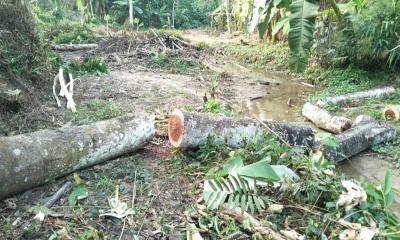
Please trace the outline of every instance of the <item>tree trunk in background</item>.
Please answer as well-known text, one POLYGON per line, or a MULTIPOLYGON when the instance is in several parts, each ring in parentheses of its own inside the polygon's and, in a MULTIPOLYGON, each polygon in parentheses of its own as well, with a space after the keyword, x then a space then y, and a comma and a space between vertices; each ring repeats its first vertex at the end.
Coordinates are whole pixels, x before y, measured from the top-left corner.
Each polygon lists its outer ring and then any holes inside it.
POLYGON ((173 146, 183 148, 197 148, 206 143, 209 138, 213 140, 215 144, 225 144, 233 148, 242 147, 247 143, 257 141, 263 132, 273 132, 279 135, 282 140, 292 146, 313 148, 314 144, 314 131, 311 127, 304 124, 292 123, 288 123, 266 122, 267 128, 261 125, 258 121, 251 119, 236 119, 217 115, 203 114, 205 113, 183 112, 177 109, 172 112, 169 119, 168 132, 170 142, 173 146))
POLYGON ((368 116, 362 115, 357 117, 354 123, 352 128, 339 135, 336 136, 338 142, 338 146, 334 149, 330 147, 326 146, 325 147, 324 153, 327 158, 334 161, 341 161, 349 158, 365 150, 374 145, 384 142, 392 140, 396 137, 396 130, 391 125, 383 124, 375 120, 368 116))
POLYGON ((155 132, 155 126, 153 120, 146 116, 138 116, 129 115, 113 119, 99 122, 87 125, 68 127, 55 130, 44 130, 27 134, 0 138, 0 199, 4 198, 42 184, 59 177, 80 169, 95 165, 133 151, 141 147, 151 139, 155 132))
POLYGON ((128 0, 129 8, 129 22, 131 26, 132 27, 134 23, 133 18, 133 0, 128 0))
POLYGON ((302 111, 302 115, 308 119, 312 122, 319 128, 326 130, 332 133, 340 133, 350 128, 351 126, 351 122, 348 118, 337 116, 333 116, 327 111, 312 104, 308 102, 304 104, 302 111))
POLYGON ((225 0, 225 4, 226 14, 227 22, 228 32, 231 33, 230 19, 229 8, 229 0, 225 0))
POLYGON ((74 51, 89 50, 94 49, 98 47, 98 44, 52 44, 51 47, 51 49, 58 51, 74 51))

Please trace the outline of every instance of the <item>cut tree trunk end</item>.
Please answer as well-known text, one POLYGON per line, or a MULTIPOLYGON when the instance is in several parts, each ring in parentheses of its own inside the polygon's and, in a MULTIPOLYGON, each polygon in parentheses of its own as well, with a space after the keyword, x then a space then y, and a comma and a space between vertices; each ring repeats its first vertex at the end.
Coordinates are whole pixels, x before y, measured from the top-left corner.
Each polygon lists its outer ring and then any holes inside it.
POLYGON ((143 146, 150 141, 155 132, 155 125, 153 120, 146 116, 138 115, 129 115, 95 123, 87 125, 68 127, 55 130, 45 130, 9 137, 0 137, 0 199, 4 198, 42 184, 54 179, 83 168, 89 167, 133 151, 143 146))
POLYGON ((373 119, 369 116, 363 115, 359 115, 356 119, 353 124, 352 128, 348 130, 343 133, 336 136, 338 146, 335 148, 324 146, 324 153, 327 158, 334 161, 341 161, 349 158, 365 150, 374 145, 380 144, 380 143, 392 140, 396 137, 396 132, 395 128, 389 125, 381 123, 373 119))
POLYGON ((288 123, 266 122, 267 128, 261 125, 258 121, 251 119, 236 119, 217 115, 189 112, 185 112, 175 109, 170 116, 168 127, 168 134, 170 142, 174 147, 187 148, 197 148, 207 143, 208 138, 216 144, 225 144, 230 147, 234 148, 241 147, 248 143, 256 141, 265 132, 269 132, 278 135, 280 140, 292 146, 300 147, 313 148, 315 141, 315 132, 310 126, 298 123, 288 123))
POLYGON ((309 120, 314 123, 317 127, 328 131, 336 134, 341 133, 346 130, 350 128, 352 123, 351 122, 348 118, 337 116, 333 116, 327 111, 319 107, 307 102, 307 103, 304 104, 302 111, 302 115, 309 120))
POLYGON ((321 100, 317 102, 318 106, 322 107, 328 104, 338 104, 343 103, 350 100, 359 100, 367 98, 374 98, 386 96, 394 92, 395 88, 391 86, 387 87, 385 87, 373 89, 366 91, 357 92, 338 96, 330 97, 326 98, 325 100, 321 100))
POLYGON ((393 106, 388 106, 384 108, 383 113, 383 117, 386 119, 392 119, 398 121, 400 118, 400 105, 391 105, 393 106))
POLYGON ((98 48, 98 44, 52 44, 51 47, 52 50, 61 51, 74 51, 89 50, 93 49, 98 48))

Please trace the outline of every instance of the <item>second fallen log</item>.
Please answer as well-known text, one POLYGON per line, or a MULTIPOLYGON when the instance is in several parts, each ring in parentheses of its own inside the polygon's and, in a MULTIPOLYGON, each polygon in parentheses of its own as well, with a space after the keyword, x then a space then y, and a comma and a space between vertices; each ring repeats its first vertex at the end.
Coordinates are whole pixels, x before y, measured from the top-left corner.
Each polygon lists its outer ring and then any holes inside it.
POLYGON ((365 150, 374 145, 380 144, 380 143, 392 140, 396 137, 396 129, 389 125, 381 123, 373 119, 369 116, 363 115, 359 115, 356 119, 353 124, 352 128, 348 130, 343 133, 336 136, 338 146, 334 148, 327 146, 324 147, 324 153, 327 158, 334 161, 341 161, 349 158, 365 150))
POLYGON ((0 200, 11 195, 21 192, 77 170, 95 165, 133 151, 143 146, 152 138, 155 132, 155 128, 154 121, 149 117, 142 115, 129 115, 82 126, 74 126, 53 130, 44 130, 31 133, 7 137, 0 137, 0 200))
POLYGON ((351 121, 347 118, 339 116, 333 116, 327 111, 319 107, 307 102, 307 103, 304 104, 302 111, 302 115, 312 122, 319 128, 326 130, 332 133, 340 133, 350 128, 351 126, 351 121))
POLYGON ((315 132, 311 127, 305 124, 297 123, 289 123, 267 122, 265 127, 255 120, 251 119, 237 119, 218 115, 190 112, 186 112, 175 109, 170 116, 168 127, 168 134, 170 142, 173 146, 183 148, 197 148, 206 143, 208 139, 212 139, 215 144, 225 144, 234 148, 241 147, 258 139, 263 132, 272 132, 277 134, 281 140, 292 146, 313 148, 315 141, 315 132))
POLYGON ((53 44, 52 46, 51 44, 51 49, 58 51, 76 51, 89 50, 93 49, 98 48, 98 44, 53 44))

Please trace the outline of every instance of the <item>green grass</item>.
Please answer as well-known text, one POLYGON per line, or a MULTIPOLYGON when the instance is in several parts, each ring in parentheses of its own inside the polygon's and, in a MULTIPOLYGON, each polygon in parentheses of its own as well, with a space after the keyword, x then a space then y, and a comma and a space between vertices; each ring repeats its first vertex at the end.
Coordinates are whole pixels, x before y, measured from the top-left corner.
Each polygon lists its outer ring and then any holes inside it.
POLYGON ((106 73, 108 73, 108 69, 107 65, 103 62, 103 60, 97 57, 93 56, 86 56, 83 60, 83 62, 74 62, 66 63, 67 67, 66 65, 67 70, 75 75, 79 75, 90 74, 100 75, 106 73))
POLYGON ((280 70, 288 70, 288 65, 289 49, 287 45, 283 44, 274 44, 262 43, 255 45, 229 45, 225 46, 224 51, 225 54, 235 57, 239 62, 250 65, 257 68, 266 68, 280 70))
POLYGON ((112 118, 121 115, 122 111, 119 106, 115 102, 111 100, 105 101, 96 100, 96 101, 82 105, 77 107, 77 112, 65 111, 65 118, 67 121, 71 121, 75 124, 81 125, 112 118))
POLYGON ((65 20, 60 22, 39 22, 38 27, 42 40, 51 42, 57 44, 66 44, 75 43, 73 44, 82 43, 92 43, 97 41, 97 38, 94 33, 90 30, 90 26, 86 25, 82 25, 78 22, 69 21, 65 20))

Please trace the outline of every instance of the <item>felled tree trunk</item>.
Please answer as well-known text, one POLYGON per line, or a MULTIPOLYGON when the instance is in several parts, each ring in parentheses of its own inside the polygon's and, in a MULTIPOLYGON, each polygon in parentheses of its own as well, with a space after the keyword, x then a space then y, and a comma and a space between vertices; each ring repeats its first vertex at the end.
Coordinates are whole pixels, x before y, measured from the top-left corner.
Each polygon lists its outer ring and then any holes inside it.
POLYGON ((185 112, 175 109, 170 116, 168 127, 168 134, 170 142, 173 146, 183 148, 197 148, 207 142, 207 139, 212 139, 215 144, 225 144, 231 147, 235 148, 243 146, 247 143, 253 142, 259 138, 263 132, 273 132, 279 135, 280 139, 293 146, 313 148, 314 144, 314 130, 307 125, 295 123, 288 123, 266 122, 267 128, 263 126, 258 122, 252 119, 237 119, 221 116, 199 113, 185 112))
POLYGON ((323 147, 325 148, 324 152, 326 157, 331 160, 336 161, 341 161, 349 158, 365 150, 374 145, 394 139, 396 136, 396 132, 395 128, 389 125, 381 123, 375 120, 368 116, 362 115, 357 117, 354 123, 352 128, 337 136, 337 140, 338 146, 334 148, 327 146, 323 147))
POLYGON ((386 96, 395 91, 395 87, 389 86, 391 87, 386 87, 373 89, 371 90, 352 93, 338 96, 330 97, 326 98, 325 100, 321 100, 317 102, 318 106, 322 107, 328 104, 338 104, 351 100, 358 100, 366 98, 373 98, 386 96))
POLYGON ((51 49, 58 51, 74 51, 87 50, 94 49, 98 47, 98 44, 53 44, 52 46, 51 44, 51 49))
POLYGON ((55 130, 44 130, 27 134, 0 138, 0 199, 4 198, 42 184, 56 178, 80 169, 94 165, 130 152, 141 147, 152 138, 155 132, 155 126, 153 120, 145 116, 136 116, 130 115, 87 125, 68 127, 55 130))
POLYGON ((326 130, 332 133, 340 133, 350 128, 351 126, 351 122, 348 118, 337 116, 333 116, 327 111, 319 107, 307 102, 307 103, 304 104, 302 111, 302 115, 312 122, 319 128, 326 130))

